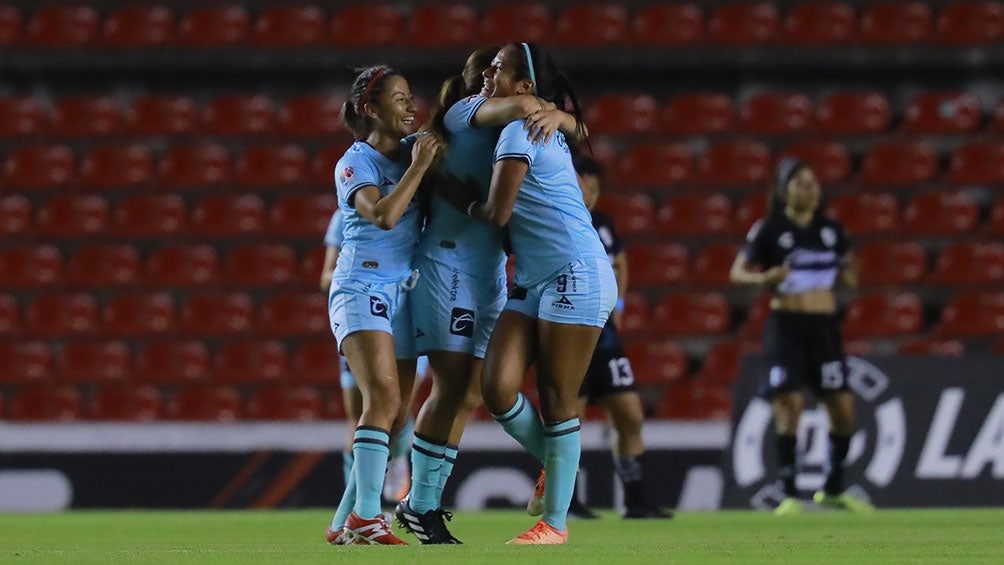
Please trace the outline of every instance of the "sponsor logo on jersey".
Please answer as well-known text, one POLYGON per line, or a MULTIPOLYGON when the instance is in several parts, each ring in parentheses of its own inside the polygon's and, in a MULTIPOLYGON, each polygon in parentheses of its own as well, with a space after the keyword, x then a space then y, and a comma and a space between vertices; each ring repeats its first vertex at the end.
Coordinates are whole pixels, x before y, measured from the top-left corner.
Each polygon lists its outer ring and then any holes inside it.
POLYGON ((341 175, 343 179, 348 180, 352 178, 354 174, 354 169, 350 166, 346 166, 343 170, 341 175))
POLYGON ((794 237, 792 233, 786 231, 781 234, 778 239, 777 242, 779 246, 784 249, 789 249, 793 247, 794 243, 794 237))
POLYGON ((370 296, 370 314, 377 317, 382 317, 389 320, 388 309, 388 305, 378 297, 374 296, 370 296))
POLYGON ((831 248, 836 245, 837 237, 835 230, 831 226, 826 226, 821 229, 820 233, 820 237, 823 242, 826 246, 831 248))
POLYGON ((453 308, 451 315, 450 330, 451 334, 470 338, 473 336, 475 321, 475 313, 471 310, 460 308, 453 308))

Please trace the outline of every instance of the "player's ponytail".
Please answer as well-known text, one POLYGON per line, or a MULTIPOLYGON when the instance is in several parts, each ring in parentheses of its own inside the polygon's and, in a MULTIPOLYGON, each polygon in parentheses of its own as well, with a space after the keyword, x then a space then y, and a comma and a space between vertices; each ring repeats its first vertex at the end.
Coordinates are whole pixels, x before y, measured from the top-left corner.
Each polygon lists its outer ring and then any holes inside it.
POLYGON ((570 80, 557 66, 550 53, 535 43, 512 43, 511 45, 517 54, 515 76, 516 80, 531 80, 534 84, 534 94, 539 97, 555 104, 559 109, 570 112, 576 118, 577 126, 581 137, 585 137, 585 130, 582 110, 570 80))
POLYGON ((432 132, 445 141, 449 141, 449 134, 444 123, 445 114, 455 103, 468 96, 476 94, 481 90, 483 83, 483 73, 490 64, 499 48, 495 46, 486 46, 479 49, 470 54, 465 64, 462 74, 451 77, 445 81, 441 87, 436 107, 427 125, 421 128, 432 132))

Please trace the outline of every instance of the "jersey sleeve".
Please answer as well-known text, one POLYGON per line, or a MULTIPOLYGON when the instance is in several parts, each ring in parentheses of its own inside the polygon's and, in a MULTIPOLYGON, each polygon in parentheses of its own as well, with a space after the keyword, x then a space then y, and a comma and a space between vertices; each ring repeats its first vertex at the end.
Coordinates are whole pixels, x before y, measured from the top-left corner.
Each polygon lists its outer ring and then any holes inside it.
POLYGON ((343 215, 340 209, 336 209, 330 221, 324 237, 324 242, 326 246, 341 248, 344 238, 343 231, 344 222, 343 215))
POLYGON ((768 258, 766 220, 761 218, 751 227, 747 235, 745 244, 740 252, 750 264, 755 264, 767 266, 768 258))
POLYGON ((346 205, 354 207, 354 195, 360 189, 367 186, 381 186, 381 176, 376 166, 364 157, 358 157, 348 153, 338 164, 335 172, 336 178, 336 187, 340 198, 346 205))
POLYGON ((458 101, 449 108, 444 116, 444 125, 449 132, 456 132, 474 127, 473 120, 478 110, 487 99, 485 96, 473 95, 458 101))
POLYGON ((523 160, 528 164, 532 164, 537 152, 538 147, 533 145, 531 141, 527 139, 527 135, 524 129, 524 120, 520 119, 509 123, 502 131, 499 137, 493 159, 494 162, 505 159, 518 159, 523 160))

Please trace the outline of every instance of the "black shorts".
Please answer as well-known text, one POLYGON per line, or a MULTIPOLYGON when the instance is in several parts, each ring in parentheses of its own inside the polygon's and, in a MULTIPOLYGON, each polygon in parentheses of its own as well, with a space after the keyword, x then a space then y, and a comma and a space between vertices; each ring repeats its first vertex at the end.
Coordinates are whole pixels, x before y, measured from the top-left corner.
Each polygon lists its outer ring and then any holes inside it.
POLYGON ((768 318, 764 340, 764 351, 769 369, 760 392, 768 398, 778 393, 796 391, 808 386, 819 396, 848 389, 848 372, 837 317, 832 314, 809 314, 774 311, 768 318))
POLYGON ((578 396, 588 398, 588 403, 593 404, 599 399, 612 394, 635 391, 634 377, 632 369, 621 344, 618 333, 612 322, 608 322, 601 333, 599 338, 578 396))

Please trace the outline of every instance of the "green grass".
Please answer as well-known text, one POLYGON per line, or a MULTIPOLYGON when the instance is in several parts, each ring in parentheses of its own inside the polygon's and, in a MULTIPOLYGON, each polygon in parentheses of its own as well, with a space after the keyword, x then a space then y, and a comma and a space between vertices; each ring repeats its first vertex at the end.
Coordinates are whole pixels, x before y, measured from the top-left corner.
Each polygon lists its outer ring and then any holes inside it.
POLYGON ((450 527, 466 544, 462 546, 392 547, 332 547, 323 542, 323 531, 330 514, 328 510, 241 512, 141 512, 113 511, 28 515, 0 515, 0 562, 35 563, 345 563, 375 563, 401 565, 413 563, 518 564, 632 565, 638 563, 786 562, 791 563, 927 563, 1003 562, 1004 546, 1004 509, 957 510, 885 510, 865 517, 826 511, 782 518, 765 513, 745 512, 682 513, 671 521, 626 521, 606 512, 600 520, 570 522, 570 544, 560 547, 506 547, 503 542, 531 526, 534 520, 517 511, 457 513, 450 527))

